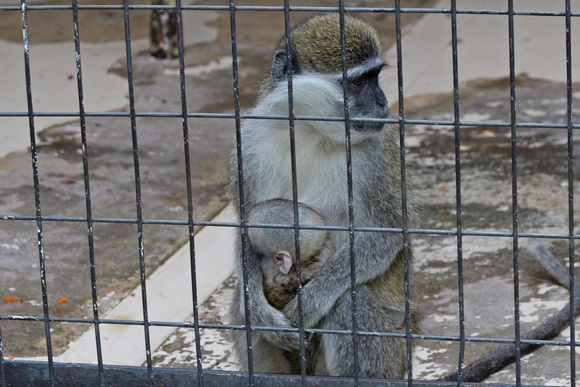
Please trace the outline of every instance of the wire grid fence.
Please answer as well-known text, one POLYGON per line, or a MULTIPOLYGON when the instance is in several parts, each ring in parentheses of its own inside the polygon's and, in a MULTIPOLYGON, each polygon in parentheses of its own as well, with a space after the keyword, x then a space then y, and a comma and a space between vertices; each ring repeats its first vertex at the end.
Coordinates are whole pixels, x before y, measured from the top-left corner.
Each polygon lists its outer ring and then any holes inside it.
MULTIPOLYGON (((351 334, 355 342, 360 335, 404 337, 407 341, 408 379, 399 384, 423 384, 414 380, 411 341, 416 340, 441 340, 458 342, 460 346, 457 381, 450 384, 461 385, 465 344, 484 342, 515 345, 516 384, 521 385, 521 346, 549 344, 569 347, 571 385, 576 383, 575 341, 549 341, 522 339, 520 327, 519 282, 519 238, 545 238, 567 240, 569 245, 570 337, 575 338, 574 317, 576 313, 574 242, 578 238, 574 226, 574 155, 573 130, 580 127, 573 123, 571 19, 580 15, 571 11, 570 0, 565 0, 565 10, 550 12, 514 10, 513 0, 508 0, 508 10, 474 9, 459 9, 455 0, 450 0, 448 8, 404 8, 397 0, 393 8, 346 7, 343 0, 332 7, 295 7, 287 0, 281 6, 241 6, 230 0, 228 5, 184 5, 178 0, 175 6, 130 5, 127 0, 117 5, 82 5, 73 0, 71 5, 28 5, 25 0, 21 0, 21 6, 0 6, 0 12, 21 12, 28 110, 23 112, 1 112, 0 117, 27 117, 30 130, 30 145, 36 214, 32 216, 0 214, 1 222, 25 221, 36 222, 43 316, 0 315, 0 321, 36 321, 44 323, 48 363, 39 364, 9 361, 2 350, 2 332, 0 323, 0 378, 4 387, 9 381, 32 370, 45 372, 40 382, 53 385, 89 380, 104 385, 112 382, 157 384, 172 381, 191 381, 200 385, 213 383, 264 385, 308 384, 314 381, 339 385, 373 383, 360 377, 357 369, 353 379, 326 379, 307 376, 303 365, 302 376, 270 376, 253 373, 251 365, 248 373, 207 371, 202 368, 202 350, 199 338, 199 328, 228 329, 246 329, 250 338, 252 332, 276 327, 253 327, 200 323, 198 316, 195 250, 193 240, 195 226, 215 226, 240 228, 244 233, 249 223, 210 222, 195 220, 193 214, 188 118, 225 118, 234 120, 239 143, 241 120, 248 118, 287 120, 292 131, 295 120, 326 121, 345 121, 347 136, 350 122, 362 121, 383 122, 398 126, 400 135, 402 206, 406 204, 405 126, 415 124, 453 127, 455 131, 455 164, 457 225, 456 229, 409 229, 405 221, 402 228, 373 228, 349 227, 328 227, 328 230, 356 232, 401 232, 407 247, 409 234, 442 235, 455 236, 457 240, 457 263, 459 298, 459 336, 422 335, 411 332, 409 324, 409 281, 406 277, 406 305, 407 321, 406 334, 367 332, 342 332, 297 328, 303 339, 305 332, 351 334), (350 119, 347 111, 344 118, 294 116, 292 106, 293 93, 289 92, 290 110, 287 116, 258 116, 242 113, 239 98, 236 14, 245 11, 284 12, 286 40, 290 30, 289 13, 299 11, 353 13, 375 12, 394 13, 396 17, 396 30, 398 89, 398 117, 387 119, 350 119), (457 18, 459 14, 506 15, 509 28, 509 54, 511 118, 509 122, 460 121, 457 18), (515 76, 514 16, 558 16, 566 20, 567 123, 519 123, 516 111, 517 98, 515 76), (518 229, 518 204, 517 129, 522 128, 540 128, 566 129, 568 153, 568 186, 569 230, 568 234, 521 233, 518 229), (436 13, 449 14, 453 52, 453 120, 413 120, 405 118, 401 32, 401 15, 407 13, 436 13), (489 126, 511 130, 512 201, 512 232, 466 231, 462 227, 460 130, 465 127, 489 126), (515 339, 466 337, 463 298, 463 236, 512 238, 513 244, 515 339), (183 39, 183 13, 208 10, 230 13, 233 83, 235 114, 187 112, 183 39), (176 9, 179 41, 179 62, 182 112, 176 113, 140 112, 135 110, 135 101, 129 15, 132 10, 176 9), (137 124, 137 117, 182 117, 188 202, 188 221, 147 219, 143 217, 141 200, 140 165, 137 124), (38 112, 34 110, 28 38, 27 13, 37 10, 72 10, 75 46, 79 112, 38 112), (83 84, 78 12, 90 9, 106 9, 122 11, 124 15, 129 97, 129 112, 89 112, 84 109, 83 84), (136 218, 94 218, 92 214, 85 119, 88 117, 128 117, 131 123, 134 169, 136 218), (163 321, 151 321, 148 315, 143 236, 143 227, 148 224, 189 226, 194 323, 178 323, 163 321), (81 137, 86 206, 86 217, 45 216, 42 211, 35 127, 37 117, 71 117, 79 119, 81 137), (93 231, 94 223, 124 223, 137 225, 143 312, 143 320, 135 321, 102 319, 98 309, 93 231), (93 308, 93 318, 61 318, 51 316, 48 301, 43 232, 44 222, 86 222, 88 239, 93 308), (192 328, 196 331, 197 369, 190 371, 158 369, 152 366, 150 327, 192 328), (136 368, 107 366, 103 360, 100 331, 101 324, 143 325, 145 339, 146 367, 136 368), (51 324, 60 322, 92 324, 95 330, 97 366, 73 364, 64 365, 53 362, 51 324)), ((343 61, 345 65, 344 18, 341 18, 343 61)), ((349 176, 349 200, 352 209, 352 176, 349 176)), ((350 168, 350 149, 346 150, 346 160, 350 168)), ((298 230, 298 226, 278 225, 298 230)), ((294 185, 294 200, 298 196, 294 185)), ((351 236, 351 251, 354 240, 351 236)))

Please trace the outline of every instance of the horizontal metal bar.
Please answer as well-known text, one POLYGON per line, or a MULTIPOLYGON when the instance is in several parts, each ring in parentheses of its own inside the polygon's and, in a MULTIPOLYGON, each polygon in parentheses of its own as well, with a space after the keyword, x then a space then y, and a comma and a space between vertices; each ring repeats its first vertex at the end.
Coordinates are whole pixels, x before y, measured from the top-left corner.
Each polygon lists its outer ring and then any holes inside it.
MULTIPOLYGON (((460 235, 478 237, 500 237, 511 238, 514 236, 513 232, 483 231, 476 231, 463 230, 460 235)), ((565 239, 569 238, 570 234, 542 233, 518 232, 516 236, 524 238, 565 239)), ((457 230, 425 229, 406 229, 410 234, 457 236, 457 230)), ((238 222, 193 221, 193 226, 226 227, 239 228, 243 225, 238 222)), ((143 219, 143 224, 158 225, 185 226, 189 225, 189 221, 150 219, 143 219)), ((355 227, 354 232, 378 232, 403 233, 403 228, 359 227, 355 227)), ((136 224, 138 219, 118 218, 93 218, 92 223, 109 223, 136 224)), ((73 217, 42 216, 39 218, 43 221, 87 222, 87 218, 83 217, 73 217)), ((351 229, 346 226, 319 226, 301 225, 299 229, 312 230, 347 231, 351 229)), ((294 229, 294 225, 284 224, 244 223, 245 226, 252 228, 269 228, 294 229)), ((0 215, 0 221, 35 221, 38 219, 34 216, 10 215, 0 215)), ((580 239, 580 234, 574 234, 573 239, 580 239)))
MULTIPOLYGON (((315 386, 323 386, 345 387, 355 386, 354 378, 319 376, 307 376, 304 385, 301 375, 289 375, 254 373, 254 387, 315 386)), ((22 385, 23 381, 36 386, 50 385, 47 363, 43 362, 6 360, 6 385, 22 385)), ((97 365, 72 363, 54 363, 54 384, 60 386, 99 385, 99 371, 97 365)), ((147 367, 121 366, 105 365, 103 370, 106 384, 116 386, 146 385, 148 381, 147 367)), ((199 386, 197 377, 197 370, 193 369, 165 368, 153 367, 153 386, 199 386)), ((248 386, 248 373, 243 372, 203 370, 203 386, 248 386)), ((409 384, 408 380, 366 379, 361 377, 357 382, 360 387, 396 386, 405 387, 409 384)), ((457 382, 425 381, 413 380, 413 385, 418 387, 455 386, 457 382)), ((463 383, 462 386, 513 386, 512 384, 476 383, 463 383)), ((529 387, 535 385, 523 385, 529 387)))
MULTIPOLYGON (((415 340, 436 341, 446 341, 457 342, 461 340, 460 336, 446 335, 435 335, 415 334, 411 333, 411 338, 415 340)), ((467 336, 463 339, 468 342, 506 344, 514 344, 514 339, 487 337, 471 337, 467 336)), ((147 325, 158 327, 181 328, 195 328, 195 323, 160 321, 149 321, 147 325)), ((199 323, 199 328, 219 330, 246 330, 245 325, 218 324, 209 324, 199 323)), ((570 346, 570 341, 558 340, 539 340, 521 339, 520 343, 555 346, 570 346)), ((21 321, 44 322, 45 318, 42 316, 32 316, 0 315, 0 321, 21 321)), ((124 320, 100 319, 98 324, 114 325, 144 326, 143 320, 124 320)), ((49 317, 49 322, 64 323, 76 323, 95 324, 95 319, 81 318, 49 317)), ((366 331, 358 331, 357 333, 362 336, 377 337, 394 337, 405 338, 407 333, 376 332, 366 331)), ((353 331, 347 330, 321 329, 305 328, 304 331, 310 333, 351 335, 353 331)), ((249 328, 254 331, 294 332, 298 332, 300 328, 286 328, 262 326, 252 326, 249 328)), ((576 341, 575 345, 580 345, 580 341, 576 341)))
MULTIPOLYGON (((344 7, 345 12, 362 13, 395 13, 397 8, 389 7, 344 7)), ((451 8, 401 8, 400 13, 425 14, 451 14, 451 8)), ((455 13, 460 14, 489 15, 508 15, 510 11, 499 9, 457 9, 455 13)), ((551 16, 564 17, 567 15, 565 11, 546 11, 524 10, 513 11, 513 15, 522 16, 551 16)), ((206 5, 182 5, 181 9, 185 11, 230 11, 230 6, 206 5)), ((336 7, 296 6, 290 6, 289 10, 293 12, 339 12, 340 8, 336 7)), ((236 11, 284 11, 284 6, 241 6, 239 5, 234 7, 236 11)), ((57 10, 71 10, 73 5, 26 5, 26 11, 57 10)), ((78 5, 78 10, 124 10, 124 5, 78 5)), ((128 5, 129 10, 175 9, 175 6, 159 5, 128 5)), ((17 6, 0 6, 0 11, 21 11, 21 7, 17 6)), ((571 17, 580 17, 580 12, 570 12, 571 17)))
MULTIPOLYGON (((406 124, 415 125, 454 126, 457 124, 460 126, 491 127, 502 127, 511 128, 512 124, 509 122, 495 121, 462 121, 456 122, 452 120, 434 120, 404 119, 402 122, 406 124)), ((525 128, 550 128, 567 129, 569 124, 565 124, 546 122, 536 122, 532 123, 516 122, 516 127, 525 128)), ((154 118, 169 117, 182 118, 183 114, 175 112, 135 112, 135 117, 145 117, 154 118)), ((236 119, 235 114, 223 113, 188 113, 187 118, 207 118, 236 119)), ((301 116, 299 115, 294 117, 295 120, 304 121, 316 121, 345 122, 344 118, 340 117, 308 116, 301 116)), ((240 119, 287 120, 291 118, 286 115, 269 115, 241 114, 240 119)), ((391 118, 365 118, 349 117, 350 122, 380 122, 390 124, 398 124, 402 120, 391 118)), ((131 117, 131 112, 84 112, 85 116, 90 117, 131 117)), ((80 117, 78 112, 34 112, 33 117, 80 117)), ((0 112, 0 117, 29 117, 29 112, 0 112)), ((576 129, 580 129, 580 124, 575 124, 571 126, 576 129)))
MULTIPOLYGON (((402 122, 409 125, 422 125, 445 126, 454 127, 456 124, 462 127, 511 128, 512 124, 508 122, 486 121, 460 121, 457 123, 451 120, 430 120, 404 119, 402 122)), ((518 122, 515 124, 517 128, 543 129, 547 128, 560 129, 568 129, 568 124, 533 122, 535 123, 531 123, 518 122)), ((187 118, 201 118, 234 119, 236 118, 234 114, 220 113, 188 113, 187 118)), ((157 112, 136 112, 134 116, 153 118, 170 117, 181 118, 184 116, 179 113, 157 112)), ((295 116, 294 119, 300 121, 315 121, 344 122, 344 118, 336 117, 308 116, 295 116)), ((265 115, 241 114, 240 119, 289 120, 289 117, 284 115, 265 115)), ((86 112, 85 117, 131 117, 130 112, 86 112)), ((32 116, 39 117, 79 117, 79 113, 73 112, 35 112, 32 116)), ((353 117, 348 119, 352 122, 380 122, 388 124, 397 124, 402 121, 397 119, 363 118, 359 118, 353 117)), ((29 117, 28 112, 0 112, 0 117, 29 117)), ((573 124, 572 129, 580 129, 580 124, 573 124)))

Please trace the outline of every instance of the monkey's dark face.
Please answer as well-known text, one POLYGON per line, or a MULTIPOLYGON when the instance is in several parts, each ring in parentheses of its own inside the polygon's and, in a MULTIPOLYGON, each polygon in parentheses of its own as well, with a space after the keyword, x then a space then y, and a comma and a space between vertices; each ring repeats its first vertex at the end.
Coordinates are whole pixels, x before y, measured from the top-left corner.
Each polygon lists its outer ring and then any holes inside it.
MULTIPOLYGON (((383 119, 388 117, 389 111, 386 97, 379 84, 379 74, 383 66, 382 65, 359 74, 354 74, 347 78, 347 89, 349 105, 349 113, 352 118, 374 118, 383 119)), ((383 127, 385 123, 380 122, 351 122, 351 129, 361 132, 379 132, 383 127)))

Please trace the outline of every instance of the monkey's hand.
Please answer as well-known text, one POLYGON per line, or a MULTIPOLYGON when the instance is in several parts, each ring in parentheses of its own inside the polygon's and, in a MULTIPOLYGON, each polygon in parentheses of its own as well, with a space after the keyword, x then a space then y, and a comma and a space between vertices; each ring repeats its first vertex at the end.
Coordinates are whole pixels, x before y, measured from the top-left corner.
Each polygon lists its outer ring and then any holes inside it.
MULTIPOLYGON (((309 283, 302 288, 302 314, 303 324, 305 328, 314 328, 318 323, 330 310, 338 298, 344 291, 339 294, 335 293, 336 297, 330 304, 322 302, 316 295, 316 290, 309 290, 315 288, 308 285, 313 283, 315 276, 309 283)), ((283 313, 287 319, 297 326, 299 325, 298 295, 283 308, 283 313)))
MULTIPOLYGON (((314 328, 322 318, 328 314, 336 302, 351 286, 350 244, 347 242, 339 248, 335 254, 321 269, 302 289, 302 308, 303 323, 305 328, 314 328)), ((389 268, 395 257, 402 247, 402 237, 396 234, 362 233, 355 236, 354 252, 355 266, 355 277, 357 285, 365 283, 384 273, 389 268)), ((283 310, 284 315, 294 324, 299 325, 298 296, 286 305, 283 310)))
MULTIPOLYGON (((286 328, 297 328, 282 312, 268 305, 258 309, 263 313, 258 314, 252 312, 252 324, 271 327, 286 328)), ((288 332, 280 331, 262 331, 265 339, 282 349, 290 351, 300 349, 300 339, 299 332, 294 331, 288 332)), ((304 340, 306 345, 308 341, 308 338, 304 340)))

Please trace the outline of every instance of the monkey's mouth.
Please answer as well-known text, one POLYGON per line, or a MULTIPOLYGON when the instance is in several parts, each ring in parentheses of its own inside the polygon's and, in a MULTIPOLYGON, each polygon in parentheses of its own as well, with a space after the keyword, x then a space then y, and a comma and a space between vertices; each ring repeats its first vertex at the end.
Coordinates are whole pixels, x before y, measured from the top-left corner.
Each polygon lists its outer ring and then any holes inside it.
POLYGON ((371 133, 380 132, 383 128, 385 124, 386 123, 380 122, 351 122, 351 128, 354 130, 358 132, 365 133, 371 133))
MULTIPOLYGON (((373 133, 380 132, 383 128, 385 126, 385 122, 359 121, 351 121, 351 126, 352 130, 363 133, 373 133)), ((353 111, 351 117, 356 120, 357 119, 385 119, 389 117, 389 109, 385 107, 385 108, 379 111, 368 112, 360 111, 361 112, 353 111)))

